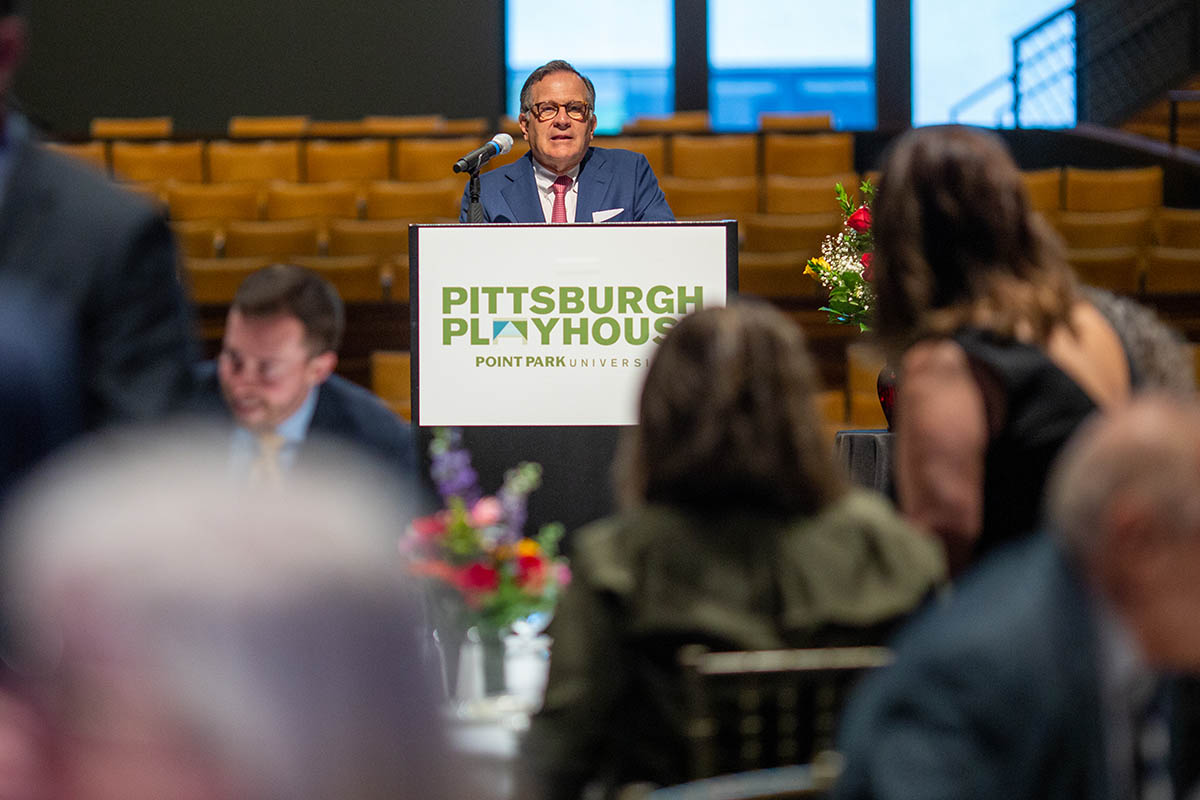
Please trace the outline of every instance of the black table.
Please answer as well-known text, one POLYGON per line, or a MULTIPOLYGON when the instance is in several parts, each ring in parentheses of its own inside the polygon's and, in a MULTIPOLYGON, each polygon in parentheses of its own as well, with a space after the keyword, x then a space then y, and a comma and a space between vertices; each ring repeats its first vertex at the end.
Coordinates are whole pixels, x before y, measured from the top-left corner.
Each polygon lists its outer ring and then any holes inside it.
POLYGON ((892 456, 894 444, 894 434, 884 429, 872 430, 849 430, 837 432, 835 436, 835 457, 853 483, 892 496, 892 456))

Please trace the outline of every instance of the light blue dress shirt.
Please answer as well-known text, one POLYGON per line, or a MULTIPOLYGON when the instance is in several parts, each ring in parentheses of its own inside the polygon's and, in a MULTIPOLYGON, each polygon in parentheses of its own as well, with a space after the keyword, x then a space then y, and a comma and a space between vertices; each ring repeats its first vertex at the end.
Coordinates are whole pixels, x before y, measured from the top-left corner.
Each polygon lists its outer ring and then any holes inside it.
MULTIPOLYGON (((280 468, 286 473, 295 463, 301 446, 304 442, 315 411, 319 387, 313 387, 301 405, 293 414, 276 426, 275 431, 285 440, 279 455, 280 468)), ((231 438, 231 453, 230 470, 233 477, 239 481, 248 479, 251 467, 258 455, 259 446, 256 434, 243 426, 236 425, 231 438)))

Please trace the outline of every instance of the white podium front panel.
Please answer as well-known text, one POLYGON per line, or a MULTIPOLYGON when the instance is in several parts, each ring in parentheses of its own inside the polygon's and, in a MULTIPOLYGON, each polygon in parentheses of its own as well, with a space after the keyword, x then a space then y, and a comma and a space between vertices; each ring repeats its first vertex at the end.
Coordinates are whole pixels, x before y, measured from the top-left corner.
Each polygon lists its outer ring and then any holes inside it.
POLYGON ((727 298, 730 224, 696 224, 419 226, 414 273, 417 424, 424 426, 573 426, 637 424, 637 403, 645 368, 658 341, 680 317, 699 308, 724 305, 727 298))

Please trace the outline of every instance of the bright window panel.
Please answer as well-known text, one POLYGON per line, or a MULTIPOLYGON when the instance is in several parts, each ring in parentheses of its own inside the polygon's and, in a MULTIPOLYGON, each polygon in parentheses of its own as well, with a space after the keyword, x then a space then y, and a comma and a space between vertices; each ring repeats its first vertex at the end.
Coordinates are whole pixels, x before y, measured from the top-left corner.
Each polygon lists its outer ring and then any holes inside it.
POLYGON ((846 129, 867 129, 875 127, 874 26, 874 0, 845 0, 836 4, 821 0, 708 0, 710 77, 709 96, 714 128, 721 130, 754 130, 758 124, 758 115, 764 112, 827 111, 833 114, 835 127, 846 129))
MULTIPOLYGON (((955 0, 913 0, 913 52, 914 122, 919 125, 955 122, 995 127, 1013 127, 1013 38, 1066 5, 1065 0, 979 0, 970 4, 955 0)), ((1038 31, 1021 50, 1026 64, 1021 79, 1024 98, 1021 116, 1021 127, 1061 127, 1074 125, 1076 119, 1074 25, 1073 15, 1064 15, 1038 31)))
POLYGON ((550 60, 564 59, 592 80, 596 89, 597 132, 617 133, 626 119, 637 115, 670 113, 674 102, 674 0, 610 0, 601 7, 575 0, 559 0, 551 13, 545 3, 528 0, 506 0, 508 114, 515 118, 519 112, 520 89, 530 72, 550 60))

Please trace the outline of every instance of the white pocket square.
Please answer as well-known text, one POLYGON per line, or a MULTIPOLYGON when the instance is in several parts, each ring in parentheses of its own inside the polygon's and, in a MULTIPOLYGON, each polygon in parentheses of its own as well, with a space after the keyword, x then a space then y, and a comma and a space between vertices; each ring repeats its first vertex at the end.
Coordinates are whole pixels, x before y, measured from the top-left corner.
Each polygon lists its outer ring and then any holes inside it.
POLYGON ((620 214, 625 209, 621 208, 617 208, 615 209, 603 210, 593 212, 592 223, 598 223, 606 221, 620 214))

